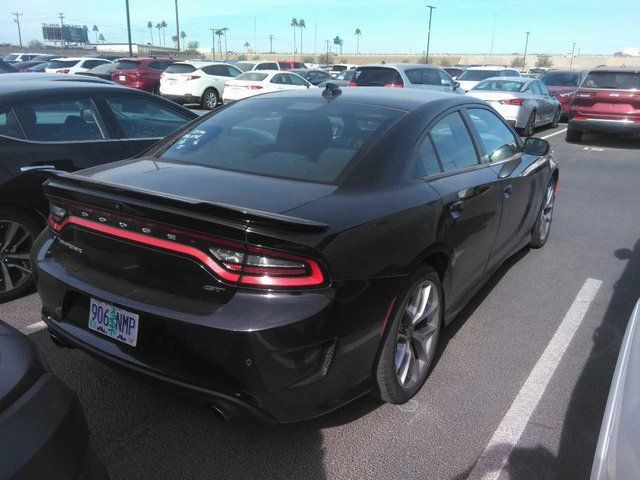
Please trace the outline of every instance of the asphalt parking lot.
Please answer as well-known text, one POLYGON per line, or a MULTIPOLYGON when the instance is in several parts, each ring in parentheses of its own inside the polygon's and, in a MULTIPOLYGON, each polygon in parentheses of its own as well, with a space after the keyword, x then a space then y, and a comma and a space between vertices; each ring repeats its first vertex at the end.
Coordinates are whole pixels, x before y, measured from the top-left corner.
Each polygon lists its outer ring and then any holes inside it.
POLYGON ((629 315, 640 293, 640 140, 587 136, 581 144, 566 144, 562 125, 554 130, 542 130, 536 135, 548 138, 561 169, 559 187, 551 236, 543 250, 523 250, 504 265, 444 333, 435 366, 421 391, 409 404, 393 407, 366 397, 322 418, 299 424, 272 427, 257 424, 237 425, 223 423, 202 405, 173 390, 135 378, 105 366, 81 352, 56 348, 49 340, 46 330, 41 329, 37 294, 0 306, 0 319, 28 332, 56 373, 79 394, 92 433, 91 446, 106 465, 113 479, 244 478, 312 479, 355 478, 452 479, 478 478, 523 479, 585 479, 589 475, 611 378, 629 315), (481 470, 505 452, 510 452, 509 463, 501 470, 481 470), (520 424, 521 430, 507 446, 493 441, 520 424), (548 382, 535 382, 538 368, 546 368, 548 382), (571 335, 559 335, 568 321, 573 322, 571 335), (535 403, 518 403, 529 394, 539 398, 535 403))

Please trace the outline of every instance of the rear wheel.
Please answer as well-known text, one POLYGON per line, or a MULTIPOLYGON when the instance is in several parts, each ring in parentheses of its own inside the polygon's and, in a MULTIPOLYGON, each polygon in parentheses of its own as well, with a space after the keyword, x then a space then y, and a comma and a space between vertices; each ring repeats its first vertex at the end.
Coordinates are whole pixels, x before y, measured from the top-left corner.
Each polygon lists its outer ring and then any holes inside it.
POLYGON ((533 136, 535 129, 536 113, 534 109, 531 114, 524 128, 521 129, 521 135, 524 137, 528 137, 533 136))
POLYGON ((19 297, 28 291, 33 286, 32 267, 29 253, 35 239, 42 229, 40 223, 32 217, 17 210, 1 208, 0 213, 0 303, 19 297))
POLYGON ((530 244, 531 248, 540 248, 545 245, 548 238, 551 226, 553 211, 555 200, 555 194, 556 180, 552 177, 548 184, 539 215, 533 228, 532 237, 530 244))
POLYGON ((204 91, 202 96, 201 103, 202 108, 209 110, 214 109, 217 105, 219 100, 217 92, 213 88, 209 88, 204 91))
POLYGON ((579 143, 582 139, 583 133, 579 131, 569 128, 568 128, 566 132, 566 141, 572 143, 579 143))
POLYGON ((418 392, 426 380, 436 349, 440 331, 443 308, 442 291, 440 279, 436 271, 428 265, 421 265, 409 279, 402 298, 397 304, 383 338, 383 342, 375 373, 379 396, 383 401, 396 404, 405 403, 418 392))

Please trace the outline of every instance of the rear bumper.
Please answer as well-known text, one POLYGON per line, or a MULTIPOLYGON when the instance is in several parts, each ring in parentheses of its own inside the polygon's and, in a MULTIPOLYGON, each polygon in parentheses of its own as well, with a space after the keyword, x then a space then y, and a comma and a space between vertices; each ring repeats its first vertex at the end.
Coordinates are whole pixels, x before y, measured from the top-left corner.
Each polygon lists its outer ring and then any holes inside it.
POLYGON ((165 94, 161 92, 162 97, 181 105, 190 104, 199 104, 201 100, 200 97, 195 96, 191 95, 185 95, 165 94))
POLYGON ((119 286, 118 291, 110 285, 117 281, 95 272, 74 271, 47 254, 52 240, 47 230, 34 245, 36 280, 43 307, 43 316, 51 332, 67 345, 79 347, 107 362, 167 383, 188 389, 223 409, 237 410, 278 423, 301 421, 324 414, 368 392, 372 387, 371 374, 381 335, 381 328, 398 279, 381 279, 365 283, 355 281, 324 289, 297 293, 261 293, 240 290, 225 304, 208 312, 203 300, 200 314, 172 309, 153 300, 154 293, 147 288, 143 299, 135 297, 138 286, 119 286), (138 344, 135 348, 88 330, 88 304, 90 296, 139 314, 138 344), (340 292, 349 300, 339 300, 340 292))
POLYGON ((585 133, 600 133, 626 135, 640 135, 640 124, 629 121, 624 121, 600 119, 594 119, 582 120, 570 119, 567 128, 585 133))
POLYGON ((149 92, 153 92, 155 85, 159 83, 159 81, 153 80, 147 79, 149 80, 131 81, 120 81, 116 80, 112 80, 116 83, 123 86, 149 92))

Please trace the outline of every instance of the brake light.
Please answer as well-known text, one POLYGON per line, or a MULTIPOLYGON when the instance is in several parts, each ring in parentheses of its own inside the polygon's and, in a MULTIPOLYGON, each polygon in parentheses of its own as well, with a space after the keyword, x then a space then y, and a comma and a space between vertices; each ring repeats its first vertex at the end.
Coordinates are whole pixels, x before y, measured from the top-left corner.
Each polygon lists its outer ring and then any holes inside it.
POLYGON ((511 105, 520 106, 524 103, 525 99, 521 98, 517 98, 513 99, 508 99, 500 100, 499 103, 505 105, 511 105))
POLYGON ((251 90, 256 90, 261 89, 264 87, 260 85, 248 85, 244 87, 247 88, 251 90))
POLYGON ((320 286, 326 283, 326 278, 318 262, 312 259, 268 248, 249 245, 205 234, 180 230, 139 219, 136 219, 75 204, 69 204, 56 200, 51 202, 49 223, 54 232, 60 232, 71 225, 117 238, 185 256, 194 259, 223 281, 230 284, 249 286, 255 288, 307 288, 320 286))
POLYGON ((70 70, 71 69, 60 69, 55 72, 57 73, 64 74, 68 74, 70 70))
POLYGON ((392 83, 384 85, 385 87, 390 88, 403 88, 404 86, 405 85, 401 82, 397 83, 392 83))
POLYGON ((348 83, 348 86, 351 87, 356 87, 357 85, 357 83, 352 81, 348 83))
POLYGON ((198 79, 201 77, 197 75, 188 75, 186 78, 186 80, 193 80, 198 79))

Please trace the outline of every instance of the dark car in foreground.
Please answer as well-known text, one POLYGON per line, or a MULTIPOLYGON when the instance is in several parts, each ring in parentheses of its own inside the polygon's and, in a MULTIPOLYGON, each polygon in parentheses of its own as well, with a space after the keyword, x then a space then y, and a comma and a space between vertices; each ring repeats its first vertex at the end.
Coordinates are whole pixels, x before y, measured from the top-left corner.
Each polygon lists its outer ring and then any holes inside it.
POLYGON ((545 84, 550 92, 555 94, 561 105, 562 111, 562 119, 568 118, 571 102, 576 91, 587 75, 589 71, 563 70, 552 70, 541 75, 539 79, 545 84))
POLYGON ((44 187, 51 204, 50 227, 38 239, 32 251, 44 321, 58 344, 79 347, 103 360, 204 395, 226 416, 242 410, 276 422, 292 422, 321 415, 371 391, 386 402, 404 403, 419 391, 427 376, 441 331, 505 260, 525 246, 541 247, 548 239, 559 170, 545 140, 530 138, 525 142, 488 104, 470 97, 410 89, 331 88, 281 92, 257 96, 221 108, 164 140, 139 157, 70 174, 53 172, 44 187))
POLYGON ((566 138, 570 142, 580 142, 584 133, 598 133, 620 135, 640 135, 640 70, 628 68, 613 68, 605 67, 591 70, 575 93, 570 105, 570 113, 566 138))
POLYGON ((51 169, 73 171, 134 156, 196 117, 196 114, 173 103, 147 93, 121 87, 99 79, 77 75, 69 76, 46 74, 13 73, 0 77, 0 302, 19 296, 31 288, 31 268, 28 253, 34 239, 46 224, 48 205, 41 187, 44 180, 43 171, 51 169))
POLYGON ((76 394, 52 373, 33 343, 23 334, 0 320, 0 479, 73 479, 92 480, 107 479, 107 473, 89 449, 89 430, 80 404, 76 394))

